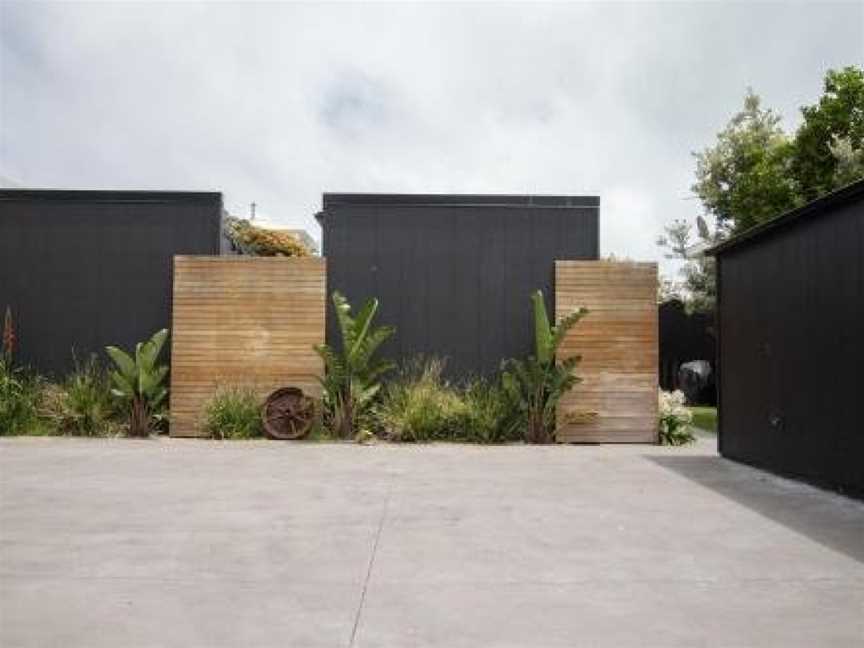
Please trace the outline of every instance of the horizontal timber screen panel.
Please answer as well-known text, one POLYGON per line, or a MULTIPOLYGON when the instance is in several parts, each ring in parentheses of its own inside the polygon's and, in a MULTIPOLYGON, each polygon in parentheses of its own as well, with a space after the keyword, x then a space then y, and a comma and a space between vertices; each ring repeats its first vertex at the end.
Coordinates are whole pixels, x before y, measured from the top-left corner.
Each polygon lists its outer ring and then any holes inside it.
POLYGON ((176 256, 174 262, 171 388, 171 436, 199 436, 203 434, 199 425, 202 408, 220 385, 247 385, 253 387, 262 399, 279 387, 296 386, 315 396, 321 396, 317 376, 323 375, 323 365, 312 346, 324 342, 326 287, 326 261, 321 258, 272 258, 233 256, 176 256))
POLYGON ((657 264, 651 263, 600 261, 555 261, 556 320, 579 306, 587 307, 591 312, 568 333, 559 350, 559 357, 582 355, 577 371, 582 381, 560 401, 558 411, 558 440, 562 442, 657 442, 658 313, 656 301, 657 287, 657 264))

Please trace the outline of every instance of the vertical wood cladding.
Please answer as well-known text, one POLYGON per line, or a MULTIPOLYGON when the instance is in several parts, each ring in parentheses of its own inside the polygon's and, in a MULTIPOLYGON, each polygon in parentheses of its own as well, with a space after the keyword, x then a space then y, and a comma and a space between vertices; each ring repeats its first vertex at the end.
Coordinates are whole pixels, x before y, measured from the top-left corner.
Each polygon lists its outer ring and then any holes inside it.
POLYGON ((320 258, 202 257, 180 257, 175 258, 171 388, 171 436, 200 436, 199 421, 202 407, 221 385, 245 385, 253 387, 262 399, 279 387, 296 386, 317 397, 322 392, 317 377, 323 375, 323 365, 312 346, 324 342, 326 260, 320 258))
POLYGON ((129 348, 170 324, 172 258, 176 254, 219 254, 222 200, 219 193, 104 191, 0 190, 0 313, 11 307, 19 339, 16 361, 58 379, 74 368, 73 349, 79 360, 94 352, 103 357, 106 344, 129 348))
POLYGON ((749 237, 726 245, 718 250, 719 392, 719 447, 724 456, 849 492, 864 494, 864 425, 861 421, 860 406, 864 352, 861 336, 864 326, 864 181, 782 217, 749 237))
MULTIPOLYGON (((379 323, 394 325, 398 332, 383 348, 384 354, 398 361, 419 354, 446 356, 449 377, 458 378, 497 371, 502 359, 525 356, 532 348, 531 292, 542 288, 550 313, 553 308, 554 259, 597 259, 599 251, 598 232, 599 199, 595 197, 566 197, 431 195, 325 194, 321 219, 323 231, 323 253, 328 259, 328 290, 341 290, 355 307, 373 296, 380 300, 379 323)), ((338 335, 332 310, 328 301, 327 342, 338 345, 338 335)))
POLYGON ((558 410, 558 440, 564 442, 657 442, 658 376, 657 265, 653 263, 556 261, 556 320, 583 305, 591 311, 568 333, 558 353, 562 357, 582 355, 577 373, 583 380, 561 400, 558 410), (577 423, 567 422, 574 416, 582 420, 577 423))

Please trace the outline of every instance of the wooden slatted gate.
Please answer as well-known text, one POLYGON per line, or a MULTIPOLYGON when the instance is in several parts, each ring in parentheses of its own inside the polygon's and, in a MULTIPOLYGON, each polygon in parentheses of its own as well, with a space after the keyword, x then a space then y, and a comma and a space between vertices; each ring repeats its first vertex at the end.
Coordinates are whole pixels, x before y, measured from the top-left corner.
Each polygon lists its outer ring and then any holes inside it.
POLYGON ((657 265, 653 263, 598 261, 555 261, 555 290, 556 320, 581 305, 587 307, 591 312, 570 331, 559 352, 559 356, 582 355, 582 360, 576 373, 584 380, 561 400, 558 410, 558 440, 562 442, 657 442, 658 372, 657 265))
POLYGON ((224 256, 176 256, 174 262, 171 392, 171 436, 202 436, 199 424, 202 407, 221 385, 251 385, 262 398, 279 387, 293 385, 316 397, 321 396, 317 376, 323 375, 323 365, 312 346, 324 342, 326 286, 326 262, 322 257, 300 258, 224 256))

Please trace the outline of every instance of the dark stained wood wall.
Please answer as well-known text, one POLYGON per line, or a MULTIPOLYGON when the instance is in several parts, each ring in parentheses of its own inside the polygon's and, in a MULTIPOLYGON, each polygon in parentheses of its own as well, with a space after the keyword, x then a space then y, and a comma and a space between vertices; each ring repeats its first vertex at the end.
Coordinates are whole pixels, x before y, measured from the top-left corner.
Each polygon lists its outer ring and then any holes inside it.
MULTIPOLYGON (((659 380, 662 390, 673 391, 679 388, 678 373, 681 364, 696 360, 706 360, 714 367, 716 363, 716 330, 714 322, 714 313, 686 313, 684 304, 677 300, 671 300, 659 305, 659 380)), ((701 394, 702 398, 700 404, 709 405, 716 404, 716 389, 707 389, 701 394)), ((714 385, 715 376, 710 384, 714 385)))
POLYGON ((719 292, 720 451, 724 456, 841 489, 864 493, 864 423, 860 412, 864 385, 864 181, 857 190, 846 191, 844 199, 825 206, 785 227, 779 227, 721 252, 718 258, 719 292))
POLYGON ((222 206, 221 193, 129 191, 4 190, 0 190, 0 315, 10 306, 20 340, 16 361, 58 379, 74 368, 73 349, 80 360, 92 352, 104 357, 105 344, 130 348, 162 328, 170 328, 172 259, 175 254, 218 254, 220 249, 222 206))
MULTIPOLYGON (((357 309, 366 298, 377 297, 381 301, 379 323, 395 325, 398 331, 384 349, 385 354, 397 360, 420 354, 443 356, 448 359, 448 374, 454 378, 494 372, 503 358, 522 357, 532 349, 531 292, 542 288, 550 314, 554 309, 554 259, 597 259, 599 251, 598 221, 599 203, 598 197, 456 196, 325 194, 321 219, 323 231, 323 254, 328 260, 328 290, 341 290, 357 309)), ((329 344, 338 344, 338 335, 329 301, 327 335, 329 344)))

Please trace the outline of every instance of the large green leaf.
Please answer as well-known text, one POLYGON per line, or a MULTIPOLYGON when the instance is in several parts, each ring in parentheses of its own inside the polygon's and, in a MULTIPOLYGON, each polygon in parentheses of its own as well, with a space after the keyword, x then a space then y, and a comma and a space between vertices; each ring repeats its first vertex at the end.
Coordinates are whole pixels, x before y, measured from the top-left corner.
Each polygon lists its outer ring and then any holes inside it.
POLYGON ((365 368, 362 377, 365 382, 369 383, 378 379, 384 374, 393 370, 397 366, 392 362, 383 360, 372 364, 365 368))
POLYGON ((377 383, 369 386, 360 387, 354 391, 353 395, 358 405, 363 406, 370 402, 379 391, 381 386, 381 385, 377 383))
POLYGON ((113 393, 118 396, 129 399, 134 398, 136 391, 133 383, 118 370, 111 370, 110 376, 114 385, 113 393))
MULTIPOLYGON (((519 410, 524 410, 527 404, 524 396, 524 392, 515 373, 506 370, 501 374, 502 387, 507 395, 508 399, 517 406, 519 410)), ((514 360, 513 362, 518 362, 514 360)))
POLYGON ((551 363, 554 355, 553 344, 553 337, 544 301, 542 292, 538 290, 533 293, 532 298, 534 315, 536 356, 540 363, 545 365, 551 363))
POLYGON ((126 352, 114 346, 106 346, 106 352, 124 377, 131 382, 135 380, 137 375, 136 365, 134 359, 126 352))
POLYGON ((353 359, 352 366, 361 370, 370 362, 372 357, 379 347, 394 334, 396 328, 389 326, 384 326, 373 330, 365 337, 358 353, 353 359))
POLYGON ((553 353, 557 351, 569 331, 584 317, 589 313, 588 308, 580 307, 561 319, 554 328, 554 336, 552 344, 553 353))
POLYGON ((161 329, 145 342, 140 344, 136 348, 136 354, 139 367, 149 371, 156 367, 156 362, 168 335, 167 329, 161 329))
POLYGON ((151 342, 154 348, 154 358, 158 357, 167 339, 169 334, 168 329, 163 328, 155 333, 151 338, 150 342, 151 342))
POLYGON ((147 398, 152 398, 158 391, 168 371, 168 366, 162 366, 149 371, 142 370, 140 377, 140 391, 143 396, 147 398))
POLYGON ((352 344, 347 353, 349 366, 356 366, 356 360, 358 355, 362 352, 367 334, 368 334, 373 319, 378 308, 378 300, 373 298, 367 301, 363 308, 354 321, 352 335, 353 339, 352 344))
POLYGON ((154 394, 150 400, 150 404, 151 408, 155 408, 159 406, 163 401, 167 395, 167 389, 161 386, 154 394))
POLYGON ((345 368, 341 358, 335 352, 332 348, 325 344, 323 345, 317 345, 313 348, 324 361, 326 373, 334 378, 341 379, 345 374, 345 368))
POLYGON ((340 330, 342 341, 343 349, 347 351, 353 346, 354 338, 354 321, 350 315, 351 307, 343 295, 339 291, 334 291, 332 295, 332 299, 340 330))

